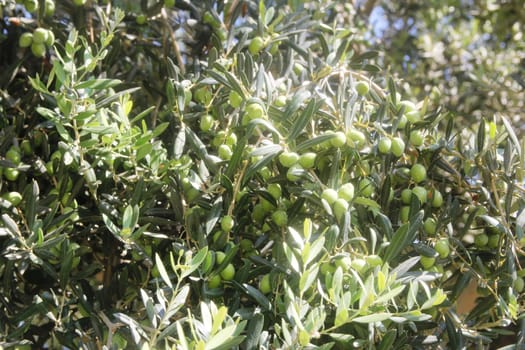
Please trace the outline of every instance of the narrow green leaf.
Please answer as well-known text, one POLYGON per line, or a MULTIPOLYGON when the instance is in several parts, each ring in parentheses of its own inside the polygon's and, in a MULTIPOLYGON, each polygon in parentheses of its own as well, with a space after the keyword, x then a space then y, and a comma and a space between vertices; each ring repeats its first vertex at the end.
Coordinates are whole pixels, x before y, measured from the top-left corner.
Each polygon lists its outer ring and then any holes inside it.
POLYGON ((300 133, 304 132, 305 127, 306 127, 313 117, 318 109, 321 107, 321 103, 315 99, 312 98, 308 103, 306 107, 299 117, 295 120, 293 126, 290 130, 287 138, 289 142, 294 141, 300 133))
POLYGON ((232 282, 248 295, 256 301, 257 303, 263 310, 268 311, 272 310, 272 305, 268 298, 258 289, 250 285, 245 283, 241 284, 235 281, 232 282))
POLYGON ((389 262, 396 258, 398 258, 403 249, 413 242, 422 223, 422 220, 424 216, 424 211, 420 211, 410 219, 409 223, 403 225, 395 232, 389 245, 386 249, 384 259, 385 262, 389 262))
POLYGON ((353 322, 362 323, 371 323, 380 322, 384 321, 388 319, 393 315, 389 313, 375 313, 373 314, 357 317, 352 319, 353 322))
POLYGON ((112 94, 107 95, 103 95, 107 97, 97 100, 96 103, 96 108, 99 109, 108 105, 112 102, 118 100, 121 96, 126 94, 130 94, 141 89, 140 87, 134 87, 136 88, 131 88, 116 92, 112 94))
POLYGON ((168 274, 162 261, 159 255, 156 252, 155 257, 155 265, 157 268, 161 278, 165 282, 168 287, 173 288, 173 286, 168 274))
POLYGON ((121 84, 121 81, 117 79, 89 79, 89 80, 81 82, 75 86, 73 87, 76 89, 83 89, 87 88, 90 89, 99 90, 111 88, 120 84, 121 84))
POLYGON ((188 276, 198 269, 205 259, 208 253, 208 248, 203 246, 195 256, 193 256, 191 261, 189 267, 182 271, 181 276, 181 278, 184 278, 188 276))
POLYGON ((246 334, 246 338, 243 344, 245 349, 249 350, 258 348, 260 336, 264 328, 264 315, 259 312, 254 312, 253 316, 248 322, 248 326, 246 334))

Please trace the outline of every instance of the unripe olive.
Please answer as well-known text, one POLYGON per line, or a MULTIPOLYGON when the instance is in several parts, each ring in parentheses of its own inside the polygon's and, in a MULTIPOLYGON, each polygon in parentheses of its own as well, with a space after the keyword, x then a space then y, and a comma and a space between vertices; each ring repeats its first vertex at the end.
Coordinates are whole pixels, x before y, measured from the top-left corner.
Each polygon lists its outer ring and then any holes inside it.
POLYGON ((432 192, 432 201, 431 203, 432 207, 437 208, 441 207, 443 203, 443 197, 440 191, 435 189, 432 192))
POLYGON ((19 205, 22 200, 22 196, 19 192, 13 191, 12 192, 8 192, 3 194, 2 197, 5 200, 11 203, 11 205, 15 206, 19 205))
POLYGON ((409 221, 410 206, 402 206, 400 210, 400 219, 401 223, 405 223, 409 221))
POLYGON ((269 184, 267 190, 271 195, 274 199, 278 200, 281 198, 282 194, 282 190, 280 185, 276 183, 271 183, 273 184, 269 184))
POLYGON ((338 189, 337 193, 338 197, 343 199, 349 202, 354 198, 354 187, 352 183, 345 183, 338 189))
POLYGON ((286 226, 288 221, 288 217, 286 211, 282 210, 276 210, 272 215, 272 219, 277 226, 282 227, 286 226))
POLYGON ((234 225, 234 220, 232 216, 228 215, 225 215, 221 220, 221 224, 220 222, 221 228, 222 230, 227 233, 231 231, 234 225))
POLYGON ((424 141, 424 137, 422 133, 418 130, 412 130, 410 133, 409 138, 410 144, 411 144, 416 147, 418 147, 422 145, 424 141))
POLYGON ((229 96, 229 102, 232 107, 237 108, 242 104, 243 99, 241 95, 237 92, 235 90, 231 90, 229 96))
POLYGON ((267 274, 263 276, 259 282, 259 289, 263 294, 267 294, 271 292, 272 288, 271 287, 270 275, 268 274, 267 274))
POLYGON ((421 164, 418 163, 413 165, 410 171, 411 178, 417 183, 419 183, 425 180, 427 176, 426 168, 421 164))
POLYGON ((391 138, 384 137, 380 139, 377 146, 379 152, 383 154, 386 154, 390 153, 392 144, 391 138))
POLYGON ((371 197, 375 190, 373 182, 367 178, 363 178, 359 183, 358 189, 360 194, 365 197, 371 197))
POLYGON ((214 119, 211 115, 207 114, 204 114, 206 115, 201 116, 200 120, 200 124, 199 124, 201 131, 205 132, 209 131, 212 127, 215 120, 214 119))
POLYGON ((419 186, 415 186, 412 190, 412 193, 417 196, 417 197, 421 203, 426 203, 427 199, 427 190, 423 187, 419 186))
POLYGON ((420 263, 425 270, 429 270, 434 264, 436 260, 436 258, 434 257, 421 256, 420 259, 420 263))
POLYGON ((263 48, 265 45, 263 37, 257 36, 250 41, 248 48, 249 52, 253 55, 255 55, 259 53, 263 48))
POLYGON ((55 2, 52 0, 45 0, 45 12, 44 10, 45 16, 50 17, 54 14, 55 10, 55 2))
MULTIPOLYGON (((136 23, 140 25, 144 25, 146 23, 147 19, 147 18, 145 14, 139 14, 136 18, 136 23)), ((82 0, 84 1, 86 0, 82 0)))
POLYGON ((410 204, 412 195, 412 190, 408 188, 406 188, 402 190, 401 195, 401 199, 403 204, 410 204))
POLYGON ((355 148, 360 149, 365 145, 366 141, 366 137, 364 133, 356 129, 352 128, 348 130, 346 134, 347 142, 348 145, 355 148))
POLYGON ((19 46, 22 48, 30 47, 33 41, 33 34, 28 32, 26 32, 22 34, 19 39, 19 46))
POLYGON ((31 46, 31 50, 34 56, 39 57, 44 57, 46 52, 46 48, 44 44, 43 43, 39 43, 33 42, 31 46))
POLYGON ((50 47, 54 44, 55 40, 55 36, 53 32, 49 30, 48 31, 48 35, 45 44, 46 46, 50 47))
POLYGON ((279 155, 279 161, 283 166, 288 168, 292 166, 298 162, 300 158, 300 157, 296 152, 286 151, 279 155))
POLYGON ((343 198, 339 198, 334 202, 333 207, 334 213, 338 221, 342 219, 349 208, 349 203, 345 200, 343 198))
POLYGON ((373 254, 365 257, 365 259, 368 265, 371 267, 381 266, 383 262, 381 257, 379 255, 373 254))
POLYGON ((304 170, 299 164, 295 164, 288 169, 286 176, 289 181, 296 181, 300 180, 301 176, 298 174, 301 174, 304 170))
POLYGON ((360 81, 356 83, 355 88, 358 94, 358 95, 363 96, 369 93, 369 84, 363 81, 360 81))
POLYGON ((235 275, 235 267, 232 265, 234 264, 229 263, 220 273, 221 278, 225 281, 232 281, 235 275))
POLYGON ((331 139, 330 140, 331 145, 334 147, 339 148, 345 145, 346 141, 346 137, 345 133, 341 131, 338 131, 334 133, 335 135, 335 137, 331 139))
POLYGON ((3 172, 4 177, 9 181, 16 181, 18 178, 19 174, 19 170, 18 170, 14 168, 5 168, 3 172))
POLYGON ((25 0, 24 2, 24 6, 28 12, 35 12, 38 8, 38 1, 36 0, 25 0))
POLYGON ((221 276, 219 275, 214 275, 208 279, 208 284, 207 282, 208 288, 212 289, 220 287, 221 283, 221 276))
POLYGON ((434 248, 441 258, 445 258, 449 256, 450 252, 450 249, 448 239, 444 238, 442 239, 441 239, 437 242, 436 243, 434 248))
POLYGON ((437 223, 435 219, 431 217, 428 217, 424 222, 423 227, 425 232, 430 236, 431 236, 435 235, 437 227, 437 223))
POLYGON ((475 236, 474 241, 475 246, 482 248, 483 247, 487 246, 489 239, 488 235, 484 233, 482 233, 475 236))
POLYGON ((308 153, 301 154, 298 161, 301 166, 305 169, 309 169, 313 168, 315 164, 316 154, 317 153, 310 152, 306 152, 308 153))
POLYGON ((254 102, 247 104, 245 111, 245 114, 248 115, 250 121, 251 120, 259 118, 263 118, 264 114, 264 110, 262 106, 258 103, 254 102))
POLYGON ((338 198, 338 193, 336 190, 329 188, 328 188, 322 191, 321 198, 327 201, 328 204, 332 205, 338 198))
POLYGON ((490 236, 489 234, 488 247, 493 249, 498 247, 499 246, 500 236, 499 234, 491 234, 490 236))
POLYGON ((399 157, 403 155, 405 148, 405 144, 403 140, 399 137, 394 137, 392 140, 391 147, 391 151, 394 156, 399 157))
POLYGON ((47 40, 49 31, 44 28, 38 28, 34 30, 33 35, 33 43, 42 44, 44 44, 46 41, 47 40))
POLYGON ((218 153, 219 157, 223 160, 230 160, 233 154, 232 150, 229 145, 224 144, 219 146, 218 153))

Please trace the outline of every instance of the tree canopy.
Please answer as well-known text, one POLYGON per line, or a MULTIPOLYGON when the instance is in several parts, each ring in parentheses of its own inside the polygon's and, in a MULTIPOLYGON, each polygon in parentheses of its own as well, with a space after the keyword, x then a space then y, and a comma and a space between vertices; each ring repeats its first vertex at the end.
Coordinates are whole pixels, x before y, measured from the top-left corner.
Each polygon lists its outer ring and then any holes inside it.
POLYGON ((0 0, 0 240, 0 349, 58 348, 288 349, 492 348, 524 342, 523 308, 525 227, 523 174, 525 159, 522 137, 524 75, 523 6, 518 0, 497 3, 477 1, 390 1, 212 0, 105 0, 0 0))

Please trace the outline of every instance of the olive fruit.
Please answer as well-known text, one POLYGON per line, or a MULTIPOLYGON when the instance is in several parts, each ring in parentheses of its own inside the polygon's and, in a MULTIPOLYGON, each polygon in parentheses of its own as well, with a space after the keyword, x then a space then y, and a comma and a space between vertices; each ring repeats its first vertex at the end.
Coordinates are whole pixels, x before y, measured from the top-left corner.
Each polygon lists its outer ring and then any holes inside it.
POLYGON ((483 233, 479 234, 474 237, 474 243, 476 247, 484 247, 488 244, 489 238, 487 234, 483 233))
POLYGON ((283 166, 288 168, 292 166, 298 162, 300 158, 300 157, 297 153, 288 151, 285 151, 279 155, 279 161, 283 166))
POLYGON ((272 219, 277 226, 282 227, 286 226, 288 221, 288 217, 286 211, 282 210, 276 210, 272 215, 272 219))
POLYGON ((338 198, 338 193, 336 190, 329 188, 328 188, 322 191, 321 198, 327 201, 328 204, 332 205, 338 198))
POLYGON ((17 206, 22 200, 22 195, 18 192, 12 191, 14 192, 8 192, 3 194, 2 197, 5 200, 11 203, 13 206, 17 206))
POLYGON ((15 164, 19 164, 21 160, 21 154, 19 149, 15 147, 11 147, 6 153, 6 158, 10 161, 15 164))
POLYGON ((414 130, 410 132, 409 138, 410 144, 411 144, 416 147, 417 147, 421 146, 424 142, 424 138, 422 134, 419 130, 414 130))
POLYGON ((229 145, 224 144, 219 146, 218 151, 219 158, 220 158, 223 160, 230 160, 233 154, 233 152, 229 145))
POLYGON ((434 266, 436 259, 435 257, 421 256, 420 259, 420 263, 425 270, 429 270, 432 266, 434 266))
POLYGON ((392 144, 392 140, 390 138, 384 137, 380 139, 377 146, 379 152, 383 154, 387 154, 390 153, 392 144))
POLYGON ((399 213, 401 223, 405 223, 408 222, 409 218, 410 210, 410 206, 402 206, 400 210, 400 215, 399 213))
POLYGON ((19 46, 22 48, 30 47, 33 41, 33 34, 28 32, 26 32, 22 34, 19 39, 19 46))
POLYGON ((221 220, 220 225, 222 230, 227 233, 229 232, 233 229, 234 225, 234 220, 232 216, 230 215, 225 215, 221 220))
POLYGON ((248 116, 250 120, 251 120, 264 117, 264 109, 259 103, 253 102, 246 106, 245 112, 248 116))
POLYGON ((426 203, 427 199, 427 190, 423 187, 419 186, 415 186, 412 190, 412 192, 419 200, 421 204, 426 203))
POLYGON ((424 222, 423 226, 424 230, 427 234, 431 236, 435 235, 437 227, 437 223, 435 219, 431 217, 428 217, 424 222))
POLYGON ((45 56, 46 50, 46 48, 44 44, 43 43, 39 43, 33 42, 31 46, 31 51, 35 57, 41 57, 45 56))
POLYGON ((351 128, 347 131, 346 135, 347 143, 349 146, 354 147, 358 149, 362 148, 365 145, 366 141, 366 137, 364 133, 356 129, 351 128))
POLYGON ((450 249, 448 239, 444 238, 436 242, 435 246, 434 248, 441 258, 445 258, 449 256, 450 252, 450 249))
POLYGON ((374 186, 372 182, 372 181, 367 178, 363 178, 359 183, 358 189, 360 194, 365 197, 371 197, 374 192, 374 186))
POLYGON ((221 276, 219 275, 213 275, 215 276, 211 276, 208 280, 208 288, 212 289, 220 287, 221 283, 221 276))
POLYGON ((200 124, 199 124, 201 131, 205 132, 209 131, 212 127, 214 122, 214 118, 210 115, 208 114, 204 114, 206 115, 201 116, 200 120, 200 124))
POLYGON ((354 187, 352 183, 345 183, 338 189, 337 194, 338 197, 343 199, 349 202, 354 198, 354 187))
POLYGON ((14 168, 5 168, 3 172, 4 177, 9 181, 16 181, 19 175, 19 170, 18 170, 14 168))
POLYGON ((403 155, 405 148, 405 144, 403 140, 399 137, 394 137, 391 142, 391 152, 394 156, 399 157, 403 155))
POLYGON ((45 16, 50 17, 55 13, 55 2, 52 0, 45 0, 45 8, 44 12, 45 16))
POLYGON ((410 204, 412 195, 412 190, 408 188, 406 188, 402 190, 401 195, 401 200, 403 204, 410 204))
POLYGON ((308 153, 301 154, 298 161, 301 166, 305 169, 310 169, 314 167, 315 163, 316 155, 317 157, 316 153, 310 152, 306 152, 308 153))
POLYGON ((34 30, 33 35, 33 43, 42 44, 44 44, 47 40, 49 31, 44 28, 38 28, 34 30))
POLYGON ((271 183, 273 184, 269 184, 267 188, 268 193, 276 200, 280 199, 282 195, 282 190, 280 185, 276 183, 271 183))
POLYGON ((24 2, 24 6, 28 12, 35 12, 38 8, 38 1, 36 0, 25 0, 24 2))
POLYGON ((363 96, 369 93, 369 84, 363 81, 360 81, 356 83, 355 88, 358 94, 358 95, 363 96))
POLYGON ((338 131, 334 133, 335 137, 333 137, 330 141, 331 145, 334 147, 339 148, 345 145, 346 143, 346 137, 345 133, 341 131, 338 131))
POLYGON ((137 15, 136 19, 136 23, 140 25, 144 25, 146 23, 147 19, 146 15, 144 14, 141 14, 137 15))
POLYGON ((334 202, 333 207, 334 213, 338 221, 342 219, 349 208, 349 203, 345 200, 343 198, 339 198, 334 202))
POLYGON ((437 208, 441 207, 443 203, 443 197, 440 191, 434 189, 431 194, 432 201, 431 202, 432 207, 437 208))
POLYGON ((232 281, 235 275, 235 267, 232 265, 234 264, 229 263, 220 273, 220 277, 225 281, 232 281))
POLYGON ((383 262, 381 257, 380 256, 375 254, 372 254, 365 257, 365 260, 370 267, 372 267, 381 266, 383 262))
POLYGON ((248 48, 249 52, 253 55, 255 55, 259 53, 263 48, 265 45, 263 37, 257 36, 250 41, 248 48))
POLYGON ((413 165, 410 171, 410 173, 411 177, 414 182, 419 183, 425 180, 427 176, 426 168, 421 164, 418 163, 413 165))
POLYGON ((229 103, 232 107, 237 108, 242 104, 243 99, 241 95, 237 92, 235 90, 231 90, 229 96, 229 103))
POLYGON ((271 292, 271 285, 270 276, 269 274, 265 274, 261 279, 259 282, 259 289, 263 294, 267 294, 271 292))

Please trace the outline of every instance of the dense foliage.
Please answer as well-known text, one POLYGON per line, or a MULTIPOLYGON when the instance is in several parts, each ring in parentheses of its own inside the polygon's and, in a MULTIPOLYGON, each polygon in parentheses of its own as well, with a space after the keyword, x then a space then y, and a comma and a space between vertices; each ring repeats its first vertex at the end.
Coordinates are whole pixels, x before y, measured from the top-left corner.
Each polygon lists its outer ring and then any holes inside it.
POLYGON ((177 349, 402 348, 492 346, 507 334, 515 345, 522 342, 521 323, 524 283, 523 145, 502 108, 497 115, 481 106, 477 128, 465 128, 456 114, 465 103, 442 101, 439 90, 455 81, 445 76, 420 84, 410 70, 389 74, 387 55, 371 48, 366 22, 372 11, 341 2, 265 1, 112 1, 105 4, 82 0, 66 1, 2 1, 0 126, 0 348, 173 348, 177 349))

